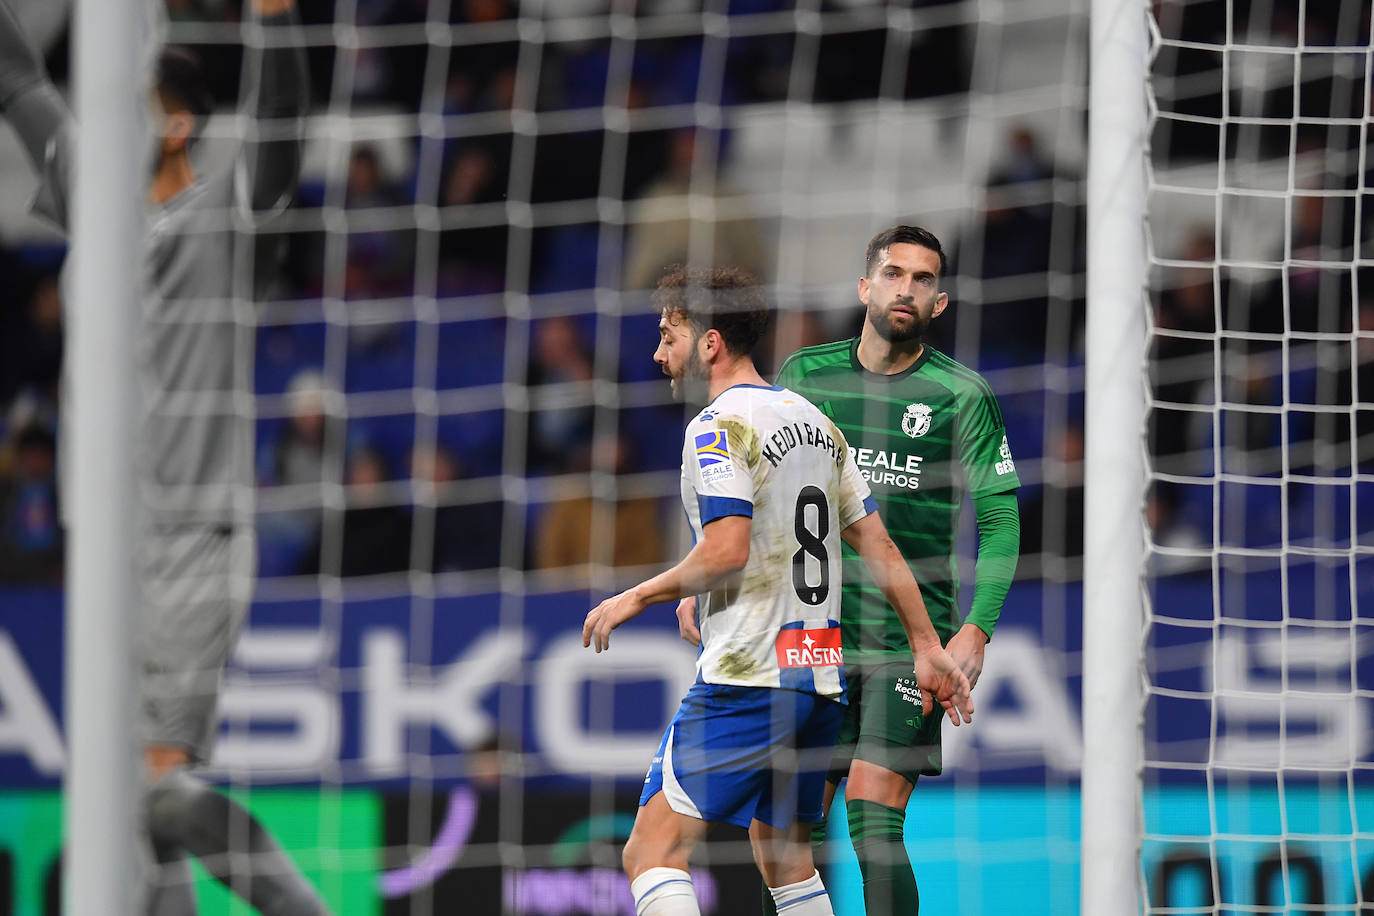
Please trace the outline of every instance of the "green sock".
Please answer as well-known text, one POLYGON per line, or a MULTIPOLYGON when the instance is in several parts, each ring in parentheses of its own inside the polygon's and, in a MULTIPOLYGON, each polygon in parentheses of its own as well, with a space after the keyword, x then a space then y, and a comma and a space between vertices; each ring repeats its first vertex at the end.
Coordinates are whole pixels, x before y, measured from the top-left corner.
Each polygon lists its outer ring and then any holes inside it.
MULTIPOLYGON (((829 887, 829 863, 824 854, 824 846, 826 835, 826 821, 823 820, 813 825, 811 840, 813 856, 817 869, 821 873, 822 883, 829 887)), ((762 916, 777 916, 776 905, 771 892, 766 882, 762 882, 762 916)))
POLYGON ((866 916, 915 916, 919 909, 919 898, 914 873, 903 842, 904 811, 865 800, 848 800, 846 804, 850 835, 863 879, 866 916))

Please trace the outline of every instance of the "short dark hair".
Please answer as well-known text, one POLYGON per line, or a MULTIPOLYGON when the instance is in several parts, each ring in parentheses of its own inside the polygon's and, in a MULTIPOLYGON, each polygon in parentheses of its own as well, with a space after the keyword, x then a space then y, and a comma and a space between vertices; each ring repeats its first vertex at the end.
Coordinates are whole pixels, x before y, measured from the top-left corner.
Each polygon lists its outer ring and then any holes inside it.
POLYGON ((921 227, 905 225, 895 225, 875 235, 868 244, 865 257, 865 276, 870 276, 872 271, 882 252, 893 244, 902 243, 912 244, 924 247, 936 253, 939 259, 939 279, 946 275, 948 267, 946 255, 938 238, 930 231, 921 227))
POLYGON ((199 60, 195 54, 185 48, 170 46, 161 50, 157 60, 155 88, 165 109, 169 111, 187 111, 194 117, 198 131, 214 107, 213 98, 199 60))
POLYGON ((658 283, 653 299, 659 310, 670 316, 676 315, 688 320, 697 338, 712 328, 719 332, 728 351, 738 356, 749 355, 761 337, 769 319, 769 310, 763 290, 755 277, 741 267, 690 268, 677 264, 668 267, 658 283))

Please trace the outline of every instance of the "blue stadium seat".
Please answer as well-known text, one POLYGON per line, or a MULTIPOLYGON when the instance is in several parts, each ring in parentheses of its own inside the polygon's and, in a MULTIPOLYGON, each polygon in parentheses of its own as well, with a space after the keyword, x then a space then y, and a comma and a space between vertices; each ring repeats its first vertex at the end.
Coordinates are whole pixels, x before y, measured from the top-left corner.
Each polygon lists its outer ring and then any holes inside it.
POLYGON ((1265 548, 1279 547, 1282 543, 1282 508, 1284 489, 1282 485, 1259 484, 1247 484, 1225 481, 1221 485, 1220 525, 1221 544, 1226 547, 1265 548))
POLYGON ((475 321, 450 322, 439 325, 438 356, 436 388, 440 390, 501 383, 504 379, 505 323, 503 319, 484 319, 475 321))

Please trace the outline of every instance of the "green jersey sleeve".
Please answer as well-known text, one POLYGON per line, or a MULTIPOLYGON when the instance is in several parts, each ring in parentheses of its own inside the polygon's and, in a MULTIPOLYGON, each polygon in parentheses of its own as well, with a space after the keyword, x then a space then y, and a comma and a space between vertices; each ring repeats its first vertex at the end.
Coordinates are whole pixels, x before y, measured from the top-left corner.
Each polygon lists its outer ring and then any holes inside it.
POLYGON ((774 384, 790 390, 796 391, 798 385, 804 377, 795 354, 785 360, 777 374, 774 384))
POLYGON ((995 398, 990 392, 985 392, 970 400, 961 414, 958 435, 959 456, 969 494, 973 498, 994 493, 1007 492, 1019 488, 1020 484, 1001 414, 995 398))

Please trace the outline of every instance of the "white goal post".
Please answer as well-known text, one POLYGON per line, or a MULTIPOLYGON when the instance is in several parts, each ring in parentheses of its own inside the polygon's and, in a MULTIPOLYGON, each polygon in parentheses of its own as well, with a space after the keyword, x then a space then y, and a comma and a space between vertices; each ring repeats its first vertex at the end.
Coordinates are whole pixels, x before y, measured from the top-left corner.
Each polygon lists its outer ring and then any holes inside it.
POLYGON ((137 863, 133 841, 137 776, 132 655, 135 621, 135 539, 129 535, 136 512, 134 465, 137 396, 134 366, 139 328, 145 167, 142 141, 147 120, 148 4, 143 0, 78 0, 74 13, 74 110, 82 135, 75 152, 72 246, 80 252, 71 269, 72 319, 67 345, 72 422, 70 529, 66 683, 68 754, 65 825, 67 857, 63 902, 65 913, 132 914, 137 863))
POLYGON ((1145 261, 1146 9, 1138 0, 1093 0, 1090 17, 1088 213, 1085 488, 1083 612, 1084 619, 1082 700, 1084 743, 1082 782, 1081 913, 1125 915, 1139 910, 1138 865, 1141 689, 1137 664, 1143 619, 1141 599, 1142 528, 1145 331, 1144 314, 1145 261))

